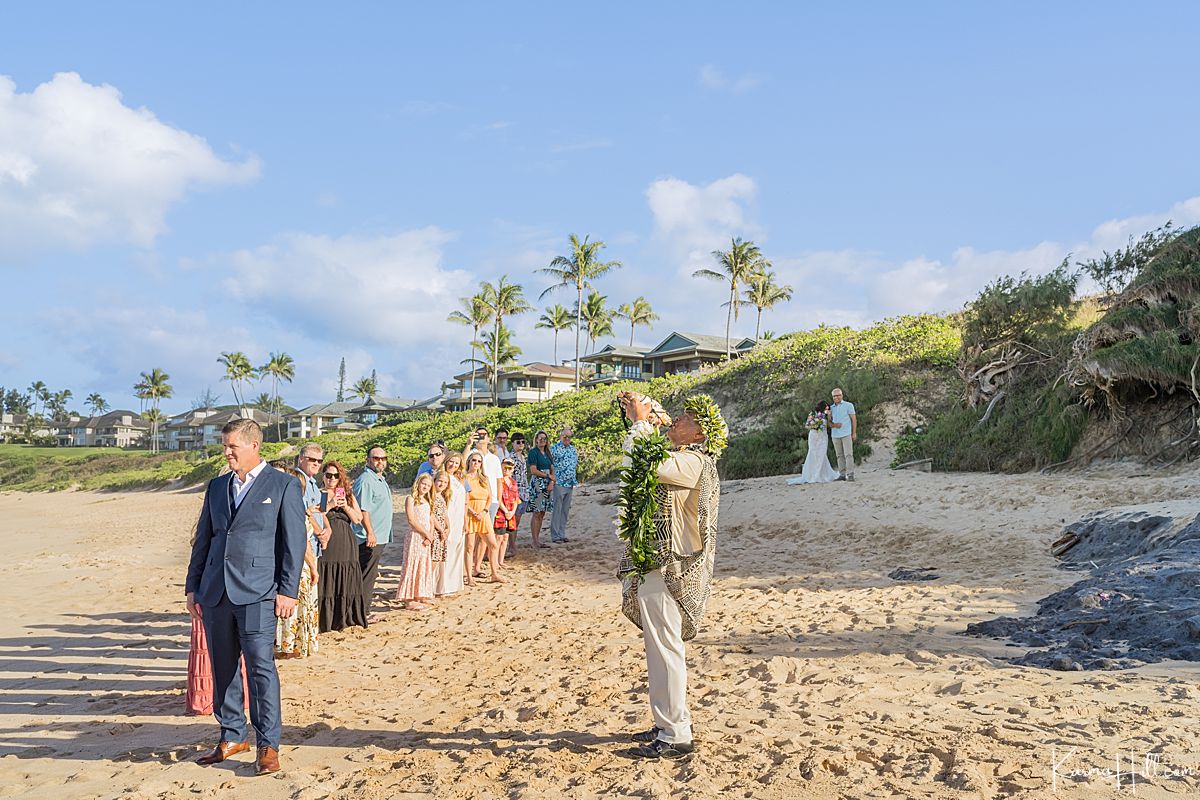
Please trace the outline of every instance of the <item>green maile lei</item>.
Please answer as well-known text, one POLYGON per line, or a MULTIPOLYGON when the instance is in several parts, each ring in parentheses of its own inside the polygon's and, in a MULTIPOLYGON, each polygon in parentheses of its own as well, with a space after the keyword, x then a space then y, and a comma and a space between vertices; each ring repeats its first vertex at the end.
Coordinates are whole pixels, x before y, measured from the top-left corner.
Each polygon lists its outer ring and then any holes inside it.
POLYGON ((629 556, 639 580, 660 566, 655 538, 655 516, 658 510, 656 494, 659 484, 656 470, 670 456, 671 444, 665 435, 656 432, 634 440, 629 456, 632 463, 621 471, 621 485, 617 504, 621 511, 618 536, 628 544, 629 556))

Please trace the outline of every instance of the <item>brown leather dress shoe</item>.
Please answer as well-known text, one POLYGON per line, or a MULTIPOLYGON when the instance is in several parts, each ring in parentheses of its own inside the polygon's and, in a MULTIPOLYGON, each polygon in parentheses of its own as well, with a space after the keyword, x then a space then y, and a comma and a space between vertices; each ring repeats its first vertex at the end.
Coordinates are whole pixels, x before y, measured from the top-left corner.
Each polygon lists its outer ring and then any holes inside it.
POLYGON ((257 777, 277 772, 281 770, 278 751, 274 748, 267 746, 263 747, 259 747, 257 751, 256 772, 257 777))
POLYGON ((235 755, 249 751, 250 747, 248 741, 238 742, 220 741, 218 745, 210 752, 198 758, 197 763, 204 765, 211 765, 219 763, 235 755))

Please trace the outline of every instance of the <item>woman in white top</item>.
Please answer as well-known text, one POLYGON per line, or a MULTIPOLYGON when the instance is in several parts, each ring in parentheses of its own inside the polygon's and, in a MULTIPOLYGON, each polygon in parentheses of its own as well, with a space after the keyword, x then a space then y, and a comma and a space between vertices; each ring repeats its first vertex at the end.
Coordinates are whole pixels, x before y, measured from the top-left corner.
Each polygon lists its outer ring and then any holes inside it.
POLYGON ((464 528, 466 512, 466 491, 462 481, 462 458, 460 454, 451 452, 447 457, 443 468, 450 481, 451 497, 448 507, 448 534, 445 560, 435 565, 435 594, 439 596, 455 594, 464 589, 463 569, 465 545, 464 528))

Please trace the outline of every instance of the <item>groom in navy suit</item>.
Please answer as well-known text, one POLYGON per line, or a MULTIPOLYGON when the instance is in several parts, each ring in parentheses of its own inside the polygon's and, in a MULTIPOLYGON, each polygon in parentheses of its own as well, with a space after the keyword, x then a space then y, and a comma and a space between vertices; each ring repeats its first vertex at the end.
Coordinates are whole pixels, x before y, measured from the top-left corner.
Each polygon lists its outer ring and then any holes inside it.
POLYGON ((209 481, 197 528, 186 580, 187 610, 205 625, 214 678, 214 714, 221 726, 221 738, 215 749, 198 759, 201 764, 214 764, 250 749, 244 713, 239 658, 244 655, 250 693, 250 718, 256 734, 257 753, 256 775, 280 771, 278 751, 282 731, 280 689, 273 653, 277 617, 289 618, 295 611, 306 546, 304 522, 303 488, 298 480, 268 466, 260 455, 262 429, 251 419, 235 419, 222 428, 224 455, 232 472, 209 481))

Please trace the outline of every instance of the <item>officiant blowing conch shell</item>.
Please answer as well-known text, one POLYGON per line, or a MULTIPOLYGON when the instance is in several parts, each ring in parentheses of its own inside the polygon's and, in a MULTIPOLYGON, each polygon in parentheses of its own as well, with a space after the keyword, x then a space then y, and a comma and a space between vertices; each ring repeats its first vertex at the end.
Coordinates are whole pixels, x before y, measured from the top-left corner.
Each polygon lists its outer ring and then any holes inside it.
POLYGON ((620 392, 617 400, 631 425, 623 446, 625 454, 619 501, 619 535, 627 544, 617 574, 623 581, 623 613, 642 630, 646 651, 649 694, 654 727, 632 737, 640 744, 630 754, 649 759, 679 759, 694 751, 691 719, 687 704, 687 672, 684 642, 695 637, 710 597, 720 488, 716 462, 727 443, 728 429, 719 409, 707 394, 687 398, 683 412, 672 420, 654 400, 632 392, 620 392), (664 435, 658 431, 658 425, 669 425, 664 435))

